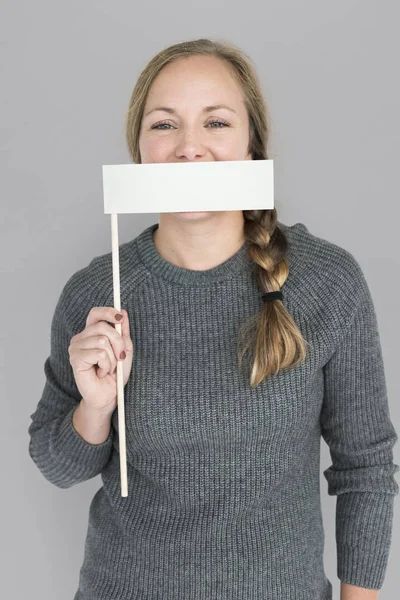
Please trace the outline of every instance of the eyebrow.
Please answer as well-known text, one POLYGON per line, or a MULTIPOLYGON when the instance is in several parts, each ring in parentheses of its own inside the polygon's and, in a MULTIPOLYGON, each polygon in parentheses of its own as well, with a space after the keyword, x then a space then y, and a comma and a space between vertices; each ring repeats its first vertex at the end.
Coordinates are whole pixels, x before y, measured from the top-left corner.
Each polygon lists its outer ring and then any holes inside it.
MULTIPOLYGON (((232 112, 236 113, 236 111, 228 106, 224 104, 220 104, 216 105, 206 106, 203 110, 203 112, 207 113, 221 108, 225 108, 231 111, 232 112)), ((158 111, 162 111, 166 112, 170 114, 176 114, 176 112, 173 108, 167 107, 156 107, 144 114, 145 118, 147 116, 153 112, 158 111)))

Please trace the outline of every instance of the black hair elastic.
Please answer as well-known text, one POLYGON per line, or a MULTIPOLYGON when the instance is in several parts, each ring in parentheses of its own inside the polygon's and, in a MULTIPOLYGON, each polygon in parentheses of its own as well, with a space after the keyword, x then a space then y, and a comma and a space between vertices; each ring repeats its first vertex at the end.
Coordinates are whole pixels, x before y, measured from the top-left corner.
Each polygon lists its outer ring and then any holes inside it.
POLYGON ((280 291, 272 291, 274 292, 269 292, 262 295, 262 298, 264 302, 277 299, 283 300, 283 293, 280 291))

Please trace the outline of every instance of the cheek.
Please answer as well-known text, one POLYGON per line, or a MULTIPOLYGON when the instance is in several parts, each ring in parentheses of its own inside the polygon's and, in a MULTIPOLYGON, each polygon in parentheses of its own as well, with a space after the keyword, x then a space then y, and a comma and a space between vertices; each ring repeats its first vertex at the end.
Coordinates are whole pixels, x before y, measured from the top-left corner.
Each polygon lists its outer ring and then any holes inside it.
POLYGON ((233 131, 232 135, 216 136, 208 142, 208 147, 213 150, 219 154, 229 156, 236 157, 243 154, 243 151, 246 151, 247 147, 247 139, 233 131))
POLYGON ((157 162, 157 158, 158 159, 168 154, 174 147, 174 142, 170 137, 168 140, 167 136, 163 137, 152 137, 144 138, 140 140, 140 149, 142 158, 147 157, 149 162, 157 162))

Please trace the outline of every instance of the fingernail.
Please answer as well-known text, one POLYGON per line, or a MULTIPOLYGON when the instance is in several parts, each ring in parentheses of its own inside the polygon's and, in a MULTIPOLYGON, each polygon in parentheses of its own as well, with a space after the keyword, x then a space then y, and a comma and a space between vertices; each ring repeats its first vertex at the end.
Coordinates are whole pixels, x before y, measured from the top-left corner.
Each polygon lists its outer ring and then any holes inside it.
POLYGON ((120 359, 122 360, 126 358, 126 354, 125 351, 122 351, 120 355, 120 359))
POLYGON ((121 314, 116 314, 115 317, 116 320, 120 321, 123 317, 123 315, 121 314))

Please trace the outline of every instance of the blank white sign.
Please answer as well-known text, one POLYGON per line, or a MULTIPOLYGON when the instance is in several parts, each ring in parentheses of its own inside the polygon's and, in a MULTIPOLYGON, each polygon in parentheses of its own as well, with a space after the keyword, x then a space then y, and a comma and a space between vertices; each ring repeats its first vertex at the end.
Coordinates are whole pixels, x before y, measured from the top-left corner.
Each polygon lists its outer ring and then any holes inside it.
POLYGON ((155 163, 108 165, 102 165, 103 178, 104 214, 212 211, 274 209, 273 159, 262 160, 216 161, 176 163, 155 163))

